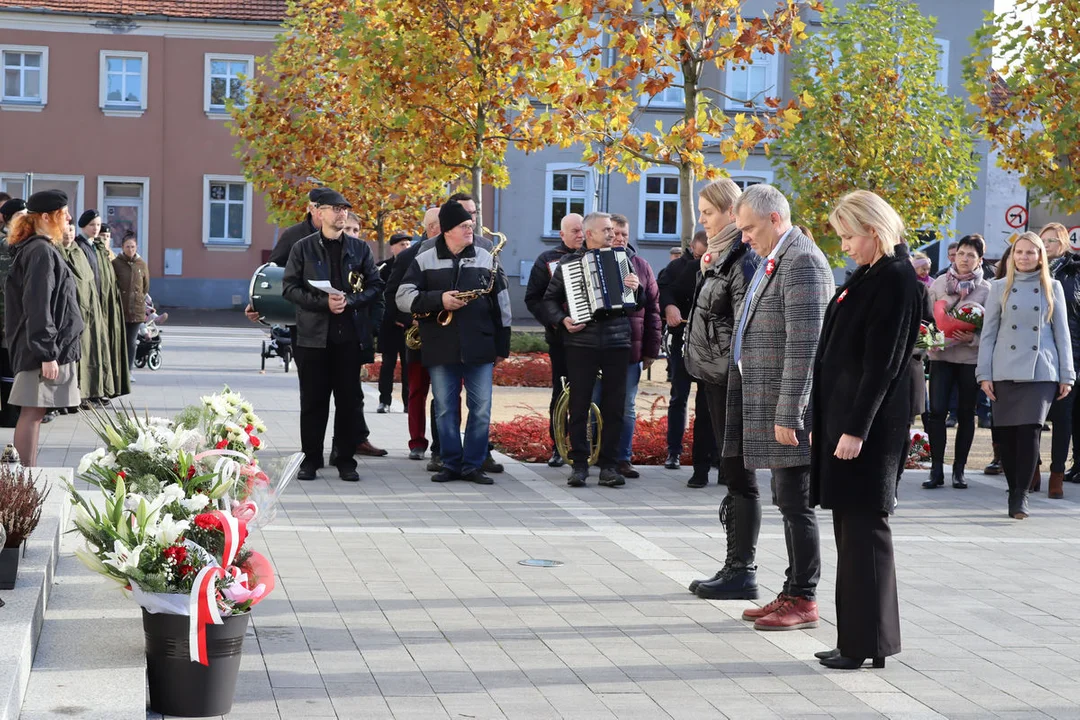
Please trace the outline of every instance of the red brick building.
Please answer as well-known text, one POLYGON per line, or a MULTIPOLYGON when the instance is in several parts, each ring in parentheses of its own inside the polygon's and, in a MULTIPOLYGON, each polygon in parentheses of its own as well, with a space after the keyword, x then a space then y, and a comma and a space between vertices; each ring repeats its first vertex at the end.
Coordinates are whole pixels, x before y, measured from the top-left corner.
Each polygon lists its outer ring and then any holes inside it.
POLYGON ((94 207, 113 228, 113 243, 118 246, 126 228, 135 231, 151 272, 153 297, 159 304, 203 308, 233 307, 247 302, 247 277, 276 239, 276 229, 267 222, 264 202, 244 179, 239 161, 233 157, 235 142, 226 125, 225 99, 242 99, 243 77, 253 74, 255 57, 270 54, 286 8, 283 0, 0 0, 0 60, 4 67, 0 103, 0 190, 25 198, 28 189, 60 188, 69 193, 72 216, 94 207))

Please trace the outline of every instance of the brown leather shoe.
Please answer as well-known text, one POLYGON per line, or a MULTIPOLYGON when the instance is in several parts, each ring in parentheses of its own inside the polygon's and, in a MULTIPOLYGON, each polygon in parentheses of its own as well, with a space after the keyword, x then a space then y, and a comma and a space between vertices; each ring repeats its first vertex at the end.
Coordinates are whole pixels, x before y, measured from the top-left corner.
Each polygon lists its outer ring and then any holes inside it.
POLYGON ((389 452, 384 449, 380 449, 372 445, 369 441, 366 440, 356 446, 356 453, 360 455, 376 457, 386 456, 389 452))
POLYGON ((1049 476, 1048 487, 1048 498, 1053 499, 1063 499, 1064 495, 1063 491, 1064 473, 1056 472, 1051 472, 1049 476))
POLYGON ((754 630, 772 630, 781 631, 814 628, 818 627, 819 621, 819 616, 816 602, 805 598, 788 596, 783 604, 770 614, 760 618, 754 624, 754 630))
POLYGON ((621 461, 617 463, 615 470, 621 475, 626 478, 632 479, 639 478, 640 474, 629 461, 621 461))
POLYGON ((741 618, 746 621, 754 621, 772 613, 787 601, 788 596, 781 592, 774 600, 762 607, 756 608, 750 608, 744 611, 741 618))

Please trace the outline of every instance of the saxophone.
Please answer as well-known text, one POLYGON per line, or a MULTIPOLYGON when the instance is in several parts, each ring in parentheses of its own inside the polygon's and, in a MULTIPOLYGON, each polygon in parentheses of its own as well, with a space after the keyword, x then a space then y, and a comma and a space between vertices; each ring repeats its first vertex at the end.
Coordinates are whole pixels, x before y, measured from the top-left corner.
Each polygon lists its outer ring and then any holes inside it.
MULTIPOLYGON (((457 293, 457 298, 467 304, 481 297, 489 294, 493 291, 497 275, 500 268, 498 257, 508 241, 505 234, 483 228, 481 233, 492 236, 496 241, 491 252, 493 261, 488 283, 484 288, 462 291, 457 293)), ((407 329, 405 335, 405 342, 408 349, 417 350, 422 347, 418 324, 414 324, 407 329)), ((444 309, 437 313, 436 320, 441 326, 447 326, 453 321, 453 311, 444 309)), ((434 313, 413 313, 413 319, 417 321, 429 317, 434 313)))

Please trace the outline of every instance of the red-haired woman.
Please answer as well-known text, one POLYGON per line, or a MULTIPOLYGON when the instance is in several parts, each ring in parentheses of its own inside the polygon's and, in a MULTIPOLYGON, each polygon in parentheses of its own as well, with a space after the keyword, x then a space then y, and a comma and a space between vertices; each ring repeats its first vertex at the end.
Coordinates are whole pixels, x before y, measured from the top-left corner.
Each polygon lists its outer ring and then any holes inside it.
POLYGON ((14 433, 14 443, 25 465, 36 466, 40 423, 48 408, 79 406, 80 401, 76 366, 81 354, 80 339, 84 326, 77 301, 74 280, 56 245, 62 241, 64 226, 71 221, 66 194, 58 190, 48 190, 32 194, 26 203, 27 213, 16 218, 6 240, 12 249, 13 259, 5 288, 5 332, 15 376, 9 402, 22 408, 14 433))

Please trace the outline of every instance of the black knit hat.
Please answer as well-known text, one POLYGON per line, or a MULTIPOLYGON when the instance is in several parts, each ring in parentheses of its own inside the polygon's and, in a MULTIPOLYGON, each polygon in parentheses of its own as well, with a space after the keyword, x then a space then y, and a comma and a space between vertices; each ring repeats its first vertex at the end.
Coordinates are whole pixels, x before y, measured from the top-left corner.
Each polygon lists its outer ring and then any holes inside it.
POLYGON ((68 196, 61 190, 53 189, 33 193, 26 202, 26 209, 32 213, 49 213, 62 209, 68 205, 68 196))
POLYGON ((79 228, 85 227, 95 219, 99 218, 100 214, 94 209, 88 209, 79 216, 77 224, 79 228))
POLYGON ((439 216, 440 230, 444 234, 460 225, 473 219, 471 213, 467 210, 458 201, 448 201, 439 209, 439 216))
POLYGON ((13 198, 0 205, 0 216, 2 216, 4 222, 9 222, 14 215, 19 212, 26 209, 26 201, 20 198, 13 198))

